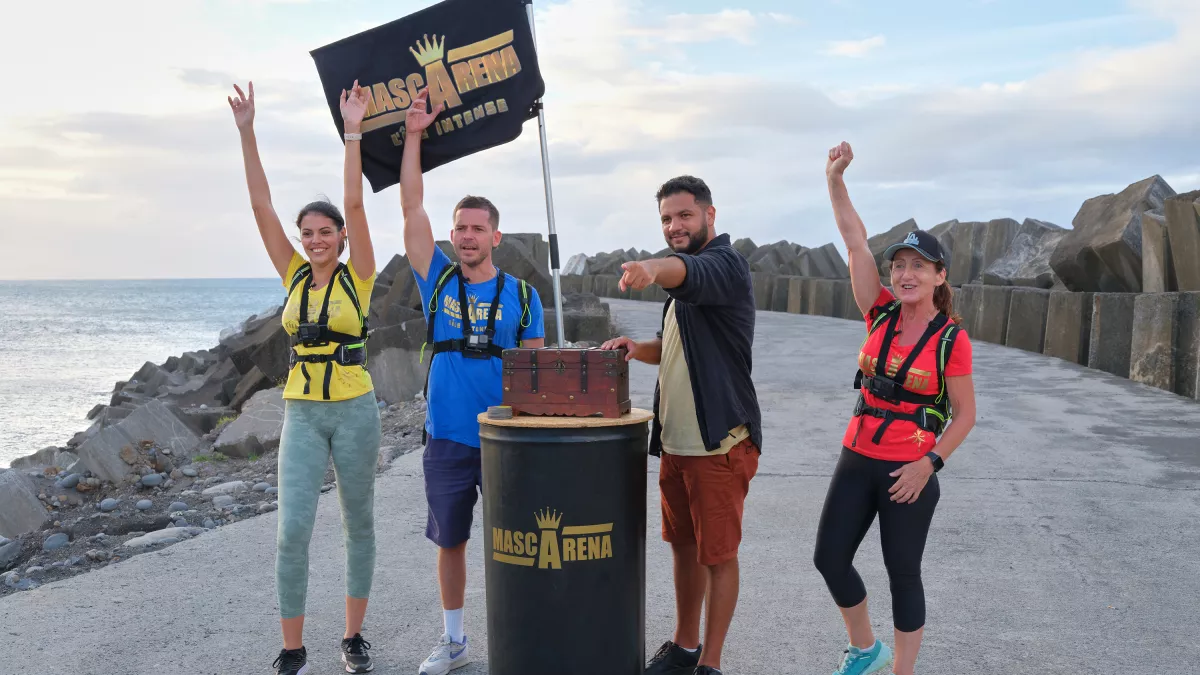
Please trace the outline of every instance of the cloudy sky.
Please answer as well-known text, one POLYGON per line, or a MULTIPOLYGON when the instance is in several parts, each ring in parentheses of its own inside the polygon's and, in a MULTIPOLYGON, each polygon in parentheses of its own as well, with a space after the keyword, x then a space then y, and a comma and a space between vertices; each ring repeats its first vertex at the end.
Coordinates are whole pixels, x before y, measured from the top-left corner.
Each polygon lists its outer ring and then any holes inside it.
MULTIPOLYGON (((1179 192, 1200 189, 1200 1, 1180 0, 547 0, 535 3, 558 229, 564 253, 663 246, 652 194, 668 177, 690 172, 710 182, 718 210, 717 229, 765 243, 785 239, 814 247, 836 239, 823 178, 825 150, 844 138, 856 147, 850 189, 872 234, 914 216, 924 228, 942 221, 1034 217, 1068 225, 1083 200, 1159 173, 1179 192)), ((7 33, 0 50, 0 202, 15 249, 0 278, 265 277, 272 271, 250 215, 236 130, 226 100, 233 82, 255 81, 259 109, 256 126, 277 209, 286 223, 303 203, 323 193, 340 204, 342 152, 308 51, 432 4, 421 1, 190 0, 85 2, 71 0, 6 8, 7 33)), ((536 122, 530 122, 520 140, 427 174, 426 199, 438 233, 449 232, 451 206, 464 193, 488 194, 501 208, 503 230, 546 231, 536 122)), ((368 196, 368 214, 380 262, 403 250, 396 187, 368 196)))

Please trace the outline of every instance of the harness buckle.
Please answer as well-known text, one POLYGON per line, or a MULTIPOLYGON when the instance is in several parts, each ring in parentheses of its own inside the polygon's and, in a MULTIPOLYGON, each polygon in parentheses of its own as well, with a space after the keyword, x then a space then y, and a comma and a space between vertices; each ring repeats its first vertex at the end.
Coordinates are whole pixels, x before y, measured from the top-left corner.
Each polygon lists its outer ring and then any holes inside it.
POLYGON ((366 359, 365 345, 351 346, 341 343, 334 353, 335 359, 339 364, 344 366, 361 365, 365 363, 366 359))
POLYGON ((863 386, 874 396, 882 400, 895 404, 900 402, 901 388, 900 384, 889 378, 885 378, 877 376, 863 377, 863 386))

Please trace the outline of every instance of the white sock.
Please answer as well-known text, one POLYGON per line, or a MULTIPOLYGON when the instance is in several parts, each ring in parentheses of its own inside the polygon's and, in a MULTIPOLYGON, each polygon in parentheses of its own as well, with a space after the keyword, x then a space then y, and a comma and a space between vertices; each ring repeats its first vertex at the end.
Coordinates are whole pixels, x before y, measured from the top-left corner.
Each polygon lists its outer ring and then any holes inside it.
POLYGON ((691 654, 695 654, 699 652, 700 651, 700 647, 694 648, 680 648, 691 654))
POLYGON ((453 642, 461 643, 464 638, 464 608, 452 610, 444 610, 444 623, 445 631, 453 642))

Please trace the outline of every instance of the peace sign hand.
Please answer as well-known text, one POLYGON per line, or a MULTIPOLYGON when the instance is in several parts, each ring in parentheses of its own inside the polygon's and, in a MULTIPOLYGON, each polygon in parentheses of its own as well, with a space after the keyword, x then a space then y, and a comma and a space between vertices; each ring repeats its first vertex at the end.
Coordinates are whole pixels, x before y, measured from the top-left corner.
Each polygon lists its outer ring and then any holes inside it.
POLYGON ((357 133, 365 116, 370 96, 369 91, 359 85, 356 78, 349 92, 343 88, 340 99, 340 109, 345 129, 349 133, 357 133))
POLYGON ((444 102, 436 105, 432 111, 426 112, 429 90, 426 88, 419 91, 407 110, 406 117, 406 128, 408 133, 420 133, 429 127, 437 116, 444 108, 444 102))
POLYGON ((251 80, 248 87, 250 96, 246 96, 237 84, 233 84, 238 96, 236 100, 232 97, 227 97, 234 115, 235 123, 240 130, 252 127, 255 109, 254 104, 254 88, 251 80))

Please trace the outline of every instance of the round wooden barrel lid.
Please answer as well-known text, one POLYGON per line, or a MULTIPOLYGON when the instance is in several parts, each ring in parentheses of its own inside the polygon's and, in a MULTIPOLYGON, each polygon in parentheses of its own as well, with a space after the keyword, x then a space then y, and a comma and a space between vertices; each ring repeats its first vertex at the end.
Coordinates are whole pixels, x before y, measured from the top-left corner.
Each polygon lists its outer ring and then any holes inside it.
POLYGON ((645 423, 653 419, 653 413, 644 409, 634 408, 619 418, 535 415, 515 415, 508 419, 499 419, 491 418, 487 412, 480 413, 477 418, 479 423, 503 427, 544 428, 587 428, 620 426, 645 423))

